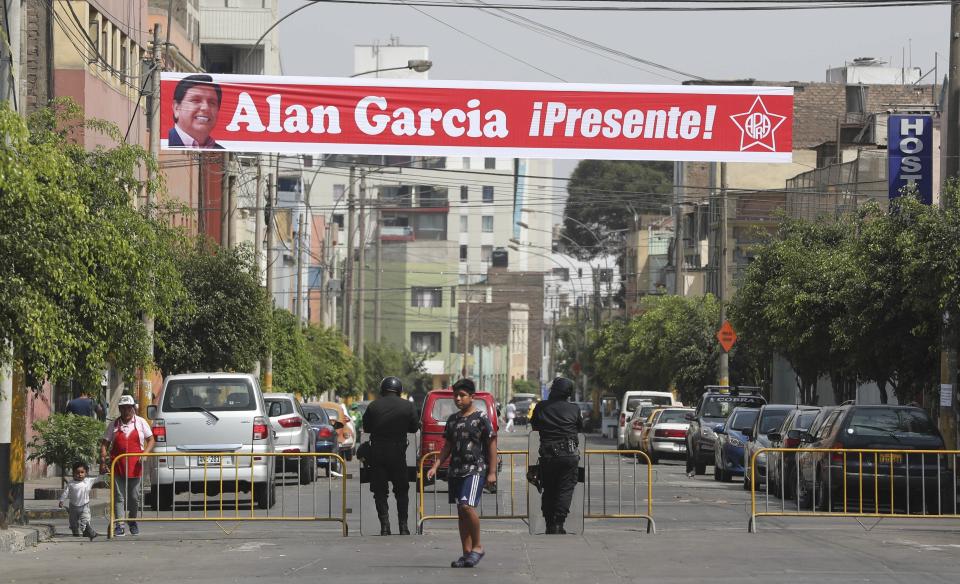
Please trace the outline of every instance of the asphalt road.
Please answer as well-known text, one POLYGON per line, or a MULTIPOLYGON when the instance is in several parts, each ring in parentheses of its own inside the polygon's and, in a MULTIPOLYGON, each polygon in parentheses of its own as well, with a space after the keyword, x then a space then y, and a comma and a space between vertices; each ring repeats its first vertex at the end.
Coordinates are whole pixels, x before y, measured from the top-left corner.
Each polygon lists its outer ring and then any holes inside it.
MULTIPOLYGON (((455 523, 441 519, 427 525, 424 535, 407 537, 359 536, 359 476, 353 462, 347 486, 351 536, 342 538, 337 524, 321 522, 142 522, 140 536, 90 542, 71 537, 65 524, 57 526, 61 536, 36 548, 0 559, 0 582, 34 583, 171 582, 344 582, 355 583, 412 582, 428 584, 479 578, 489 582, 705 582, 915 582, 960 582, 960 520, 887 520, 862 526, 854 519, 762 518, 757 535, 748 533, 749 496, 738 483, 715 483, 710 475, 687 479, 681 462, 668 461, 653 467, 654 509, 658 534, 649 536, 640 520, 587 520, 585 534, 562 536, 530 536, 526 523, 515 518, 483 522, 483 539, 488 555, 475 570, 452 570, 448 564, 460 554, 455 523)), ((323 500, 311 488, 283 487, 285 516, 299 501, 301 512, 310 513, 313 498, 323 500)), ((604 502, 601 484, 604 462, 592 461, 591 509, 596 514, 604 502)), ((616 460, 606 459, 607 512, 615 512, 616 460)), ((524 449, 525 435, 502 435, 500 449, 524 449)), ((622 459, 619 470, 631 486, 634 468, 631 460, 622 459)), ((504 483, 496 496, 501 504, 509 502, 509 490, 504 483)), ((633 499, 632 487, 620 489, 629 507, 633 499)), ((608 442, 592 439, 591 447, 612 448, 608 442)), ((643 487, 647 468, 639 464, 637 472, 643 487)), ((105 519, 94 518, 101 531, 105 530, 105 519)), ((640 508, 646 504, 640 487, 640 508)), ((194 507, 191 517, 204 512, 194 507)))

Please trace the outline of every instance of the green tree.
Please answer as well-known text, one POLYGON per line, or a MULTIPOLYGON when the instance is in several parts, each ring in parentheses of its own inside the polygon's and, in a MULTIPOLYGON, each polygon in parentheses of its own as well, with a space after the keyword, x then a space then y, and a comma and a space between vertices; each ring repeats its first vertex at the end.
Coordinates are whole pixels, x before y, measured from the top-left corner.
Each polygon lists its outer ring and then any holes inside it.
POLYGON ((311 394, 316 388, 315 361, 308 351, 308 345, 302 326, 295 315, 285 309, 274 308, 270 339, 273 358, 273 391, 311 394))
POLYGON ((104 423, 94 418, 69 414, 54 414, 48 418, 34 422, 33 427, 36 434, 28 446, 30 460, 41 460, 51 465, 57 465, 61 471, 61 480, 70 473, 72 465, 77 462, 84 462, 91 466, 97 459, 100 441, 105 429, 104 423))
POLYGON ((584 260, 615 251, 620 254, 623 247, 623 230, 631 226, 634 215, 649 214, 665 215, 671 200, 670 194, 673 188, 672 163, 663 162, 584 160, 577 165, 568 184, 568 197, 565 209, 566 217, 563 228, 564 235, 578 244, 568 251, 584 260))
POLYGON ((317 395, 327 392, 332 392, 341 397, 354 396, 359 387, 356 381, 362 377, 358 375, 361 363, 350 350, 341 334, 334 329, 311 324, 304 331, 307 353, 312 366, 315 383, 308 395, 317 395))
POLYGON ((429 355, 413 353, 386 343, 366 343, 364 350, 364 360, 363 367, 365 384, 364 391, 376 391, 384 377, 393 376, 400 378, 406 392, 410 393, 414 391, 429 391, 430 387, 431 376, 427 373, 424 364, 429 355))
MULTIPOLYGON (((14 343, 13 362, 26 373, 29 385, 36 387, 41 380, 75 379, 88 385, 98 378, 107 359, 127 373, 152 361, 146 350, 148 338, 139 318, 145 312, 164 323, 183 292, 167 242, 174 233, 134 210, 131 203, 142 188, 160 188, 143 182, 146 168, 156 163, 142 148, 124 143, 116 127, 94 120, 83 120, 81 110, 71 101, 58 101, 25 121, 3 104, 0 108, 0 215, 0 311, 0 336, 14 343), (101 133, 115 142, 110 147, 87 151, 73 139, 79 131, 101 133)), ((0 360, 10 360, 9 352, 0 352, 0 360)))
POLYGON ((539 395, 540 393, 540 387, 538 383, 522 378, 515 378, 512 383, 512 389, 513 393, 531 393, 539 395))
POLYGON ((253 254, 247 245, 231 249, 221 248, 203 239, 193 244, 180 245, 176 252, 177 262, 188 295, 173 313, 168 322, 158 323, 156 331, 156 348, 157 362, 162 371, 167 374, 195 371, 250 371, 265 353, 271 327, 271 316, 268 298, 256 279, 253 254))

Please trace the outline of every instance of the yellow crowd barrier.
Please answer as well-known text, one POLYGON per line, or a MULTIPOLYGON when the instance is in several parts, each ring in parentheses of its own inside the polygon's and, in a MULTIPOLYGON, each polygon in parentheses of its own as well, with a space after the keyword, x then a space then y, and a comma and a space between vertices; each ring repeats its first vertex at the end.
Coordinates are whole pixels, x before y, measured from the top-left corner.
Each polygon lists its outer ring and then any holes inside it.
POLYGON ((347 512, 347 482, 345 477, 334 478, 328 471, 326 478, 318 478, 316 472, 318 459, 326 459, 327 469, 332 465, 345 469, 346 462, 341 456, 331 453, 156 452, 120 454, 112 459, 110 469, 110 519, 108 537, 113 537, 115 525, 122 522, 160 522, 301 521, 340 522, 343 537, 348 535, 347 512), (143 458, 143 478, 138 482, 117 474, 117 467, 128 458, 143 458), (276 470, 278 457, 284 459, 282 470, 276 470), (118 489, 124 501, 117 506, 118 489), (285 483, 296 481, 295 491, 285 483), (136 504, 131 509, 129 499, 136 499, 136 504), (177 489, 186 494, 178 497, 177 489))
MULTIPOLYGON (((478 511, 481 519, 519 519, 527 521, 529 517, 529 511, 527 507, 529 483, 526 478, 528 455, 527 451, 515 450, 499 450, 498 455, 500 462, 497 475, 497 486, 492 511, 489 504, 484 505, 482 496, 478 511), (500 496, 504 493, 509 493, 509 500, 502 502, 500 496)), ((458 516, 451 512, 453 505, 439 503, 440 496, 446 497, 446 493, 438 490, 437 485, 442 476, 432 481, 432 490, 426 491, 427 483, 426 479, 427 461, 439 457, 440 451, 424 453, 419 462, 418 469, 418 514, 417 533, 422 535, 424 523, 433 520, 456 520, 458 516), (429 493, 432 503, 429 514, 426 508, 429 493), (441 513, 445 504, 447 513, 441 513)), ((442 474, 445 470, 441 468, 438 474, 442 474)))
POLYGON ((750 473, 748 486, 751 492, 751 512, 748 529, 756 533, 758 517, 854 517, 859 518, 958 519, 957 460, 960 450, 946 450, 783 448, 764 448, 755 452, 749 462, 750 473), (780 501, 771 503, 771 497, 780 501))
POLYGON ((647 521, 647 533, 656 533, 656 525, 653 516, 653 503, 652 490, 653 474, 651 460, 647 454, 639 450, 589 450, 585 450, 585 494, 584 519, 642 519, 647 521), (617 481, 616 512, 614 513, 607 494, 608 457, 615 457, 615 468, 611 468, 610 473, 616 472, 617 481), (625 469, 631 470, 632 502, 625 504, 623 494, 625 469), (598 473, 600 478, 600 491, 599 512, 594 512, 594 479, 598 473), (601 461, 599 474, 592 466, 591 457, 600 457, 601 461), (646 512, 641 511, 640 495, 644 490, 646 495, 646 512), (642 473, 646 475, 646 489, 641 489, 638 478, 642 473), (624 456, 633 458, 629 464, 623 464, 624 456), (646 472, 640 470, 640 462, 646 466, 646 472))

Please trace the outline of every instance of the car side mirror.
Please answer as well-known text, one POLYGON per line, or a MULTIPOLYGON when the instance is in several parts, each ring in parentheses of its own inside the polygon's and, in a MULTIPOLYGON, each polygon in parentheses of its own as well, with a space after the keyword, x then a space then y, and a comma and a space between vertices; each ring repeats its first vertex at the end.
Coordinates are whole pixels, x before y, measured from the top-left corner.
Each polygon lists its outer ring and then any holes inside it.
POLYGON ((695 419, 695 417, 693 413, 685 413, 684 416, 685 420, 690 421, 694 421, 695 419))
POLYGON ((815 441, 813 436, 808 432, 804 432, 800 434, 799 438, 802 443, 812 443, 815 441))
POLYGON ((345 427, 344 423, 338 420, 337 421, 333 421, 332 426, 337 430, 341 429, 345 427))
POLYGON ((725 434, 726 432, 725 433, 726 428, 725 425, 720 425, 715 429, 715 433, 718 434, 725 434))
POLYGON ((278 402, 271 402, 268 411, 268 417, 277 417, 281 415, 282 411, 282 405, 278 402))
POLYGON ((776 432, 772 432, 767 434, 768 437, 771 442, 778 442, 782 440, 782 436, 780 433, 776 432))
POLYGON ((152 420, 157 418, 157 416, 158 410, 156 405, 148 405, 147 410, 147 417, 152 420))
POLYGON ((795 429, 792 430, 789 430, 787 434, 787 438, 795 440, 799 440, 805 432, 795 429))

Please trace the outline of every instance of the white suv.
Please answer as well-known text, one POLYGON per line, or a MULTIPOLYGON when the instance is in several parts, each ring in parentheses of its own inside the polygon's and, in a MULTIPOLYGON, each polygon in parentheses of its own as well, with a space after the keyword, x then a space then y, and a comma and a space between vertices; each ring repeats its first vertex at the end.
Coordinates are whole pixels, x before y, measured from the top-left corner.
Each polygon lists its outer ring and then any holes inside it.
POLYGON ((630 422, 634 412, 639 405, 672 406, 678 406, 682 405, 671 392, 653 391, 625 391, 621 401, 621 410, 618 422, 617 444, 619 449, 626 449, 630 422))
POLYGON ((261 390, 254 375, 232 373, 199 373, 169 376, 165 379, 158 406, 150 406, 148 415, 153 419, 153 431, 156 441, 154 452, 176 454, 169 457, 149 457, 147 462, 151 488, 146 503, 156 510, 171 510, 176 493, 188 492, 218 495, 222 484, 246 493, 252 491, 254 501, 261 510, 272 507, 275 501, 274 465, 271 458, 254 455, 274 452, 274 436, 261 390))
MULTIPOLYGON (((295 396, 290 393, 268 393, 263 395, 267 405, 269 418, 275 432, 275 448, 277 453, 313 452, 315 441, 314 431, 295 396)), ((316 460, 311 457, 277 456, 275 469, 279 472, 293 472, 298 473, 300 484, 305 485, 310 484, 316 477, 316 460)))

